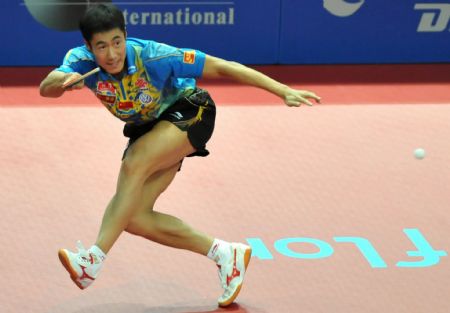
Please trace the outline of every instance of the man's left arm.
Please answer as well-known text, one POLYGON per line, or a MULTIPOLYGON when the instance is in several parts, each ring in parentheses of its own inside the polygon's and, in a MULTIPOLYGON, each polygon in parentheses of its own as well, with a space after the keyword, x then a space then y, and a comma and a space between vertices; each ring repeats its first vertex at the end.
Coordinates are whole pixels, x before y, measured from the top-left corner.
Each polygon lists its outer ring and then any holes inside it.
POLYGON ((206 55, 202 76, 204 78, 229 78, 238 82, 264 89, 282 98, 288 106, 299 106, 302 104, 312 105, 311 99, 313 99, 319 103, 321 98, 313 92, 305 90, 299 90, 293 89, 286 85, 279 82, 260 72, 236 62, 229 61, 208 55, 206 55))

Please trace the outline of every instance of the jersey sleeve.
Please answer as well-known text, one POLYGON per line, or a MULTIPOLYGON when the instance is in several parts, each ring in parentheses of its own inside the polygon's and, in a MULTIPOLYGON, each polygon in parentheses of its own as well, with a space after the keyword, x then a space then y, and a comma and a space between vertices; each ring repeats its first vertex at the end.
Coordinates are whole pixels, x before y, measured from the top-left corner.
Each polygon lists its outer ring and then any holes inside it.
POLYGON ((197 78, 202 76, 206 54, 196 49, 178 48, 164 44, 150 42, 143 51, 142 57, 148 69, 152 72, 156 72, 159 77, 163 79, 172 78, 197 78))
POLYGON ((203 71, 205 60, 205 54, 199 50, 185 49, 179 49, 179 55, 173 60, 173 64, 172 69, 173 67, 174 76, 179 77, 185 77, 194 78, 201 77, 203 71))
POLYGON ((89 51, 83 47, 78 47, 68 51, 63 60, 63 64, 54 70, 59 71, 66 73, 71 73, 75 72, 83 74, 95 68, 96 66, 94 59, 92 55, 89 51))

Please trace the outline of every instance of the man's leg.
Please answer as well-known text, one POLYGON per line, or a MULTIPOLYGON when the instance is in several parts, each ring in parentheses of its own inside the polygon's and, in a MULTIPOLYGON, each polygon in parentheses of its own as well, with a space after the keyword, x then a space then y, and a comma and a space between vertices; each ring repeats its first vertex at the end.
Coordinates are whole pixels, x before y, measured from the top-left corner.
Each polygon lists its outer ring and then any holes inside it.
POLYGON ((189 250, 206 256, 212 245, 214 239, 209 236, 194 229, 180 219, 170 215, 154 211, 153 209, 155 202, 161 193, 164 192, 173 180, 178 170, 180 165, 177 164, 169 168, 160 171, 152 175, 146 182, 143 188, 143 197, 138 208, 135 212, 125 230, 130 233, 170 247, 189 250))
POLYGON ((143 188, 148 178, 158 171, 171 167, 178 163, 187 155, 195 151, 190 143, 186 132, 181 131, 174 125, 169 122, 163 121, 155 126, 152 130, 138 139, 129 149, 121 167, 117 185, 117 190, 110 204, 107 208, 104 215, 96 244, 104 253, 108 252, 122 232, 128 225, 137 208, 139 207, 144 195, 143 188))
POLYGON ((116 192, 105 211, 96 244, 86 251, 79 242, 77 254, 65 249, 59 250, 58 254, 61 262, 68 272, 76 285, 82 289, 87 288, 95 279, 109 250, 125 228, 129 225, 130 220, 139 206, 143 196, 143 188, 147 179, 160 170, 172 167, 195 150, 190 143, 186 133, 180 130, 170 122, 162 121, 156 125, 152 130, 138 139, 129 149, 120 169, 116 192))
POLYGON ((174 131, 173 125, 168 122, 161 122, 153 130, 142 137, 131 146, 122 165, 116 192, 105 212, 97 242, 87 253, 72 253, 64 249, 60 250, 59 256, 63 264, 71 275, 72 279, 80 288, 84 289, 92 283, 96 276, 105 256, 103 252, 107 252, 123 230, 169 246, 193 251, 207 256, 215 261, 218 265, 224 292, 218 301, 220 306, 226 306, 232 303, 240 291, 245 271, 250 260, 251 251, 250 247, 240 244, 230 244, 210 237, 195 230, 177 218, 166 214, 152 211, 154 203, 158 197, 167 187, 173 179, 179 166, 179 161, 194 150, 186 136, 180 136, 179 130, 174 131), (151 138, 159 140, 152 143, 151 138), (138 187, 134 191, 131 186, 138 187))
POLYGON ((179 219, 169 215, 153 211, 154 203, 162 192, 169 186, 177 172, 179 166, 178 164, 170 168, 158 172, 151 176, 144 185, 143 198, 140 206, 131 219, 129 224, 126 229, 127 232, 140 236, 167 246, 176 248, 185 249, 205 255, 215 261, 219 267, 219 274, 224 292, 218 299, 219 306, 225 307, 231 304, 239 293, 242 285, 245 272, 250 260, 251 252, 250 247, 242 244, 225 242, 211 237, 197 231, 179 219))

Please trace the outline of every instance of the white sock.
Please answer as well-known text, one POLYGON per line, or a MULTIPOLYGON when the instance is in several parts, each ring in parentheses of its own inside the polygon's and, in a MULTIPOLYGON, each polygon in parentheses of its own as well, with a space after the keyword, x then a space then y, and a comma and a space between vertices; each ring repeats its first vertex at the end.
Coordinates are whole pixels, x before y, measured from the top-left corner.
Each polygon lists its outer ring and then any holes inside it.
POLYGON ((98 246, 94 245, 89 249, 89 252, 93 253, 98 259, 99 262, 103 262, 106 258, 106 255, 98 246))
POLYGON ((214 239, 213 243, 207 255, 207 257, 215 262, 220 265, 221 264, 226 261, 230 257, 231 251, 230 247, 230 243, 227 242, 216 238, 217 239, 214 239))

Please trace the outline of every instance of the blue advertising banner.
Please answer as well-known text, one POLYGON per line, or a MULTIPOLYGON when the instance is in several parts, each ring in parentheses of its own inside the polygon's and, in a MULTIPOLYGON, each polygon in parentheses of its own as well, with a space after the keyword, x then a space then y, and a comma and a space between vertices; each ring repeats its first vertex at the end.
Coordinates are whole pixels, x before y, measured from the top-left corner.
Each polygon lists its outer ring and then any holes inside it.
POLYGON ((83 43, 81 36, 77 30, 78 20, 89 4, 100 2, 112 2, 122 10, 126 21, 129 36, 155 40, 179 47, 198 49, 212 55, 249 64, 271 64, 277 62, 279 37, 280 11, 280 0, 260 1, 256 0, 234 1, 209 1, 205 0, 189 1, 185 0, 143 1, 122 0, 118 1, 46 0, 30 0, 10 1, 1 4, 0 21, 0 29, 6 30, 4 38, 9 45, 8 49, 3 49, 0 65, 18 66, 55 65, 60 63, 68 49, 83 43))
POLYGON ((89 5, 101 2, 112 2, 123 11, 129 36, 155 40, 179 47, 200 49, 209 54, 247 64, 330 64, 417 63, 450 62, 450 0, 404 0, 400 1, 382 0, 219 0, 215 1, 201 0, 192 1, 186 0, 45 0, 3 0, 0 4, 0 27, 4 44, 1 51, 0 66, 54 66, 60 63, 68 49, 84 43, 77 29, 78 20, 89 5))
POLYGON ((290 64, 383 63, 403 63, 446 62, 450 61, 450 34, 449 30, 450 10, 450 1, 437 0, 403 0, 399 1, 383 0, 372 1, 364 0, 282 0, 280 52, 280 63, 290 64))

